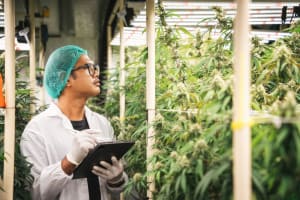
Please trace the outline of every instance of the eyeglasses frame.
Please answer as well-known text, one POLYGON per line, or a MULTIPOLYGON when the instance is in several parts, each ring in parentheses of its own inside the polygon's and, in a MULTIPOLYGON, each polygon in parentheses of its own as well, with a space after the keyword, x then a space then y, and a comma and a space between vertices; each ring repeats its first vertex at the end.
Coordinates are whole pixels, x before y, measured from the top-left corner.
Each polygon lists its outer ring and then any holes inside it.
POLYGON ((93 77, 96 73, 97 70, 98 74, 100 74, 100 68, 98 64, 88 63, 85 64, 81 66, 79 66, 71 70, 71 74, 72 73, 75 71, 82 69, 88 69, 89 75, 93 77), (94 72, 92 75, 90 68, 93 67, 94 72))

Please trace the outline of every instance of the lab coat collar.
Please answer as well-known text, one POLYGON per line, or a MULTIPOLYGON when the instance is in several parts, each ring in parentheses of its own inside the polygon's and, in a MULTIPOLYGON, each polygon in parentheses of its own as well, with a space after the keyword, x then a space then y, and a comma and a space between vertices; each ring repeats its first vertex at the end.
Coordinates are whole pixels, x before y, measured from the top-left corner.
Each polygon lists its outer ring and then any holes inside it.
MULTIPOLYGON (((62 116, 67 117, 64 114, 57 105, 58 104, 53 103, 52 102, 47 110, 47 115, 50 116, 62 116)), ((84 107, 85 111, 85 114, 87 118, 90 117, 91 117, 92 113, 92 111, 86 106, 84 107)))
MULTIPOLYGON (((60 109, 55 103, 51 103, 49 107, 45 112, 47 113, 44 113, 50 117, 58 117, 62 119, 63 121, 63 123, 66 128, 70 128, 73 129, 72 125, 70 121, 67 117, 60 109)), ((87 106, 84 107, 85 111, 85 115, 90 126, 90 128, 92 128, 94 127, 91 127, 91 123, 90 123, 93 113, 87 106)))

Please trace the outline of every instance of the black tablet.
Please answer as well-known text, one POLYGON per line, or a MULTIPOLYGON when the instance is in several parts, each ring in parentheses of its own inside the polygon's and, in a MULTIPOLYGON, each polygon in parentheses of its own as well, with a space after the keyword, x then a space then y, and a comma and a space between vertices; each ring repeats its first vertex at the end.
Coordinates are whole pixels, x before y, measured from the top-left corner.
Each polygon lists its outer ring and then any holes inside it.
POLYGON ((100 143, 92 150, 89 153, 75 170, 74 169, 73 175, 73 179, 84 178, 85 178, 90 174, 93 167, 93 166, 98 165, 99 167, 99 162, 101 161, 105 161, 109 163, 111 163, 111 157, 114 156, 118 159, 122 158, 125 153, 134 145, 134 142, 128 141, 113 141, 111 142, 106 142, 100 143))

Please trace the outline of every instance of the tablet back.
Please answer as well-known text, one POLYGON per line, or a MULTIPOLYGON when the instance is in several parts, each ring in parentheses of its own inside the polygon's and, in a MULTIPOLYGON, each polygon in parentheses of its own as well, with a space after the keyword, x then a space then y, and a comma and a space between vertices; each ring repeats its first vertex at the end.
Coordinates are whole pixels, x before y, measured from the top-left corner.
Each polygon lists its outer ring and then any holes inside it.
POLYGON ((134 145, 134 142, 128 141, 114 141, 110 142, 106 142, 100 143, 92 150, 89 153, 75 170, 73 173, 73 179, 82 178, 86 178, 89 174, 93 173, 91 171, 94 165, 98 165, 99 167, 99 162, 101 161, 105 161, 111 163, 111 157, 114 156, 118 159, 122 158, 125 153, 134 145))

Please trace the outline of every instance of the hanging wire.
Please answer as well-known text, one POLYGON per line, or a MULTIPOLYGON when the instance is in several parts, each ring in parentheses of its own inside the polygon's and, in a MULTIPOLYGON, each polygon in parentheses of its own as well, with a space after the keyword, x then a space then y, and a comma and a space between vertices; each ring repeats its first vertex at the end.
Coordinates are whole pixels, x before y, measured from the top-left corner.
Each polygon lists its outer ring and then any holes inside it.
POLYGON ((182 113, 195 114, 199 113, 199 110, 197 109, 180 110, 172 109, 155 109, 158 111, 167 112, 171 112, 182 113))
MULTIPOLYGON (((266 112, 252 111, 251 110, 250 119, 247 121, 233 121, 231 125, 232 129, 239 129, 246 126, 252 126, 256 124, 266 124, 270 123, 274 125, 276 128, 280 128, 283 124, 293 124, 300 123, 300 118, 294 117, 296 118, 286 118, 270 114, 266 112)), ((157 109, 157 111, 168 112, 184 113, 193 114, 198 114, 200 110, 196 109, 181 110, 171 109, 157 109)))

